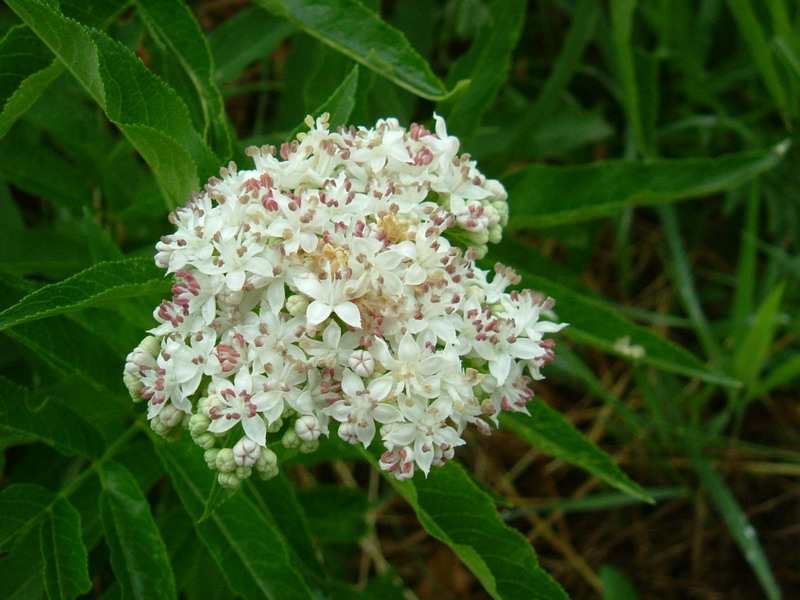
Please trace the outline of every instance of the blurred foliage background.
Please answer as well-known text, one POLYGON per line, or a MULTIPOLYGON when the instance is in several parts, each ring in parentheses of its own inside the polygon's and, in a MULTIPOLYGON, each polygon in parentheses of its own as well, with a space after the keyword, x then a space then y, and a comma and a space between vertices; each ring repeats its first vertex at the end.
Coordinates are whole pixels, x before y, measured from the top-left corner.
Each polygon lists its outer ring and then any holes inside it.
MULTIPOLYGON (((800 596, 800 431, 798 321, 800 182, 796 137, 800 115, 800 6, 786 0, 493 0, 298 1, 242 0, 98 2, 10 0, 0 10, 0 279, 6 308, 30 292, 104 262, 152 255, 154 242, 169 229, 166 214, 231 158, 246 166, 245 146, 290 140, 307 115, 329 111, 335 124, 370 125, 383 116, 429 124, 437 110, 486 174, 507 184, 512 217, 503 244, 491 249, 485 267, 498 260, 519 269, 525 285, 556 297, 558 315, 573 325, 564 331, 548 379, 538 384, 540 423, 556 423, 554 431, 515 419, 489 438, 472 437, 459 455, 506 521, 535 546, 540 564, 576 599, 774 599, 800 596), (602 448, 656 501, 652 505, 601 482, 624 480, 555 431, 568 420, 602 448), (567 418, 554 422, 549 405, 567 418)), ((167 547, 181 598, 232 598, 218 567, 191 543, 191 512, 184 512, 145 435, 128 435, 122 423, 132 415, 120 378, 123 357, 151 325, 150 312, 165 288, 150 275, 136 281, 136 292, 69 305, 67 316, 23 324, 13 312, 0 313, 4 484, 27 483, 76 493, 71 500, 82 516, 92 582, 88 597, 128 597, 111 571, 95 512, 100 483, 80 476, 87 463, 55 432, 47 436, 13 416, 16 410, 60 403, 92 419, 106 440, 124 440, 119 457, 144 491, 167 547)), ((365 463, 331 448, 335 462, 318 466, 297 461, 288 473, 328 567, 352 598, 445 598, 531 597, 489 590, 419 523, 419 515, 365 463)), ((40 565, 22 542, 1 558, 6 598, 39 597, 45 589, 40 565)))

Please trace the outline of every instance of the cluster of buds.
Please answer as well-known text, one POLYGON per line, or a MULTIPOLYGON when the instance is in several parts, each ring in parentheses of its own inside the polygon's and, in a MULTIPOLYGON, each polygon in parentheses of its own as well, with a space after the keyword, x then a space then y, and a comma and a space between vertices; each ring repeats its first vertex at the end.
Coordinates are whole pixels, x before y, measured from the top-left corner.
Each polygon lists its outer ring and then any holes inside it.
POLYGON ((565 326, 539 317, 550 315, 553 300, 526 290, 506 291, 520 279, 511 269, 498 265, 493 276, 475 265, 489 242, 498 242, 508 215, 505 190, 498 181, 485 179, 468 155, 458 155, 459 139, 448 135, 443 118, 436 116, 435 133, 415 123, 407 131, 393 119, 379 120, 375 127, 330 130, 326 116, 307 120, 310 130, 282 147, 248 148, 256 169, 240 170, 232 163, 169 218, 177 230, 157 243, 156 264, 174 276, 173 294, 153 311, 158 324, 127 359, 124 379, 134 401, 146 401, 152 429, 169 440, 187 428, 224 487, 235 488, 254 471, 266 479, 277 473, 276 455, 267 446, 268 437, 310 453, 333 428, 342 440, 369 445, 377 435, 385 449, 379 465, 400 480, 450 460, 470 423, 488 434, 501 411, 525 412, 532 380, 541 379, 540 368, 552 359, 553 341, 544 337, 565 326))

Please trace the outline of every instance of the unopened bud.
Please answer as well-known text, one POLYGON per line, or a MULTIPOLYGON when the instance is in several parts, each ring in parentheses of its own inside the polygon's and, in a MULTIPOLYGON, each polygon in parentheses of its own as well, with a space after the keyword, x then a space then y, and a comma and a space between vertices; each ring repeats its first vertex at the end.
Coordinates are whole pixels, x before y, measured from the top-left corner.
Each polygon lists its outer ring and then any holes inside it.
POLYGON ((295 294, 286 299, 286 309, 289 314, 295 317, 305 316, 307 308, 309 303, 307 298, 301 294, 295 294))
POLYGON ((311 415, 304 415, 297 419, 294 429, 297 435, 302 441, 309 442, 317 440, 321 433, 318 419, 311 415))
POLYGON ((245 435, 237 442, 233 448, 234 459, 237 465, 249 467, 255 464, 261 452, 261 446, 257 443, 245 435))
POLYGON ((373 373, 375 368, 375 362, 373 357, 369 351, 365 350, 355 350, 350 356, 348 360, 348 365, 353 371, 357 375, 364 378, 370 377, 373 373))
POLYGON ((238 488, 241 484, 242 480, 237 476, 235 472, 222 472, 221 470, 217 477, 219 484, 224 488, 233 490, 238 488))
POLYGON ((316 451, 319 447, 319 440, 315 440, 313 441, 303 441, 299 446, 299 451, 304 454, 308 454, 316 451))
POLYGON ((159 340, 153 336, 147 336, 140 342, 138 347, 140 348, 154 358, 157 357, 161 349, 161 345, 159 340))
POLYGON ((189 420, 189 430, 192 436, 195 437, 199 436, 207 432, 211 420, 206 415, 198 413, 191 416, 189 420))
POLYGON ((185 413, 176 408, 171 404, 167 404, 160 412, 158 416, 159 419, 164 426, 171 429, 181 424, 185 413))
POLYGON ((301 441, 294 429, 288 429, 284 435, 281 441, 283 446, 288 449, 291 448, 296 448, 300 445, 301 441))
POLYGON ((234 471, 237 465, 234 459, 233 449, 229 448, 222 448, 217 455, 215 463, 217 468, 218 469, 223 472, 230 472, 234 471))
POLYGON ((204 458, 207 465, 209 469, 216 470, 216 458, 220 451, 219 449, 212 448, 206 450, 204 454, 204 458))

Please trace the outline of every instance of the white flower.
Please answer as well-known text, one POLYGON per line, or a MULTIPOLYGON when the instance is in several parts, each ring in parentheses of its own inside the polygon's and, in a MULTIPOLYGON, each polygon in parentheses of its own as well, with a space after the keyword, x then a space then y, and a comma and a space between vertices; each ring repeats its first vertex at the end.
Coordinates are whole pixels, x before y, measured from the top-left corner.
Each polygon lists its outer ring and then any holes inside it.
POLYGON ((176 230, 157 242, 156 264, 174 276, 171 294, 154 309, 155 328, 127 358, 123 380, 134 401, 146 401, 151 427, 168 439, 175 439, 184 423, 223 487, 235 488, 254 470, 264 479, 278 474, 277 458, 266 446, 267 432, 281 433, 283 444, 312 452, 335 421, 340 439, 367 446, 378 436, 386 448, 380 466, 401 480, 451 460, 468 425, 488 434, 500 411, 524 411, 542 367, 553 358, 554 341, 546 337, 565 326, 553 321, 552 300, 527 291, 506 291, 521 280, 512 270, 498 265, 492 277, 474 263, 499 238, 508 219, 507 193, 499 182, 486 179, 468 155, 459 155, 459 139, 448 134, 444 119, 436 114, 434 132, 414 123, 408 130, 390 117, 371 127, 329 129, 327 115, 307 120, 310 130, 280 147, 247 148, 256 168, 240 171, 232 162, 169 218, 176 230))
POLYGON ((366 448, 371 442, 375 433, 375 421, 382 424, 395 422, 403 419, 400 411, 394 406, 384 401, 391 392, 393 386, 392 377, 384 376, 373 380, 365 387, 363 379, 347 368, 343 373, 342 384, 343 399, 336 402, 324 411, 339 422, 350 426, 340 427, 339 434, 341 438, 352 443, 361 442, 366 448))

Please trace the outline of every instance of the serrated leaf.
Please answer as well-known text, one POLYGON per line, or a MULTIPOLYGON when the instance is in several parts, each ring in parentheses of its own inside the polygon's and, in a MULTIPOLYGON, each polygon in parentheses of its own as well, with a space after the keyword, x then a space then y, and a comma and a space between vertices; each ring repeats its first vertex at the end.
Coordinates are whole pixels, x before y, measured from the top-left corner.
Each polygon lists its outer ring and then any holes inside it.
POLYGON ((616 309, 606 302, 571 289, 546 277, 539 276, 525 269, 526 261, 531 250, 504 239, 497 247, 493 248, 490 257, 513 267, 522 277, 522 286, 553 297, 556 301, 555 311, 560 321, 570 324, 557 335, 567 337, 621 357, 635 360, 669 372, 677 373, 711 383, 735 387, 740 385, 738 381, 710 369, 692 353, 657 333, 629 321, 616 309))
POLYGON ((45 593, 42 569, 42 557, 38 532, 33 529, 11 552, 0 557, 0 571, 3 575, 0 579, 0 596, 5 600, 39 600, 44 597, 45 593))
POLYGON ((168 58, 166 79, 182 96, 193 117, 196 129, 200 131, 209 147, 224 159, 230 158, 232 137, 222 96, 214 78, 214 67, 208 42, 189 7, 179 0, 135 0, 138 11, 152 37, 168 58))
POLYGON ((348 487, 337 485, 317 485, 298 490, 297 498, 308 520, 310 530, 315 538, 324 543, 354 543, 366 535, 368 531, 365 515, 369 507, 368 499, 365 491, 359 488, 348 487))
POLYGON ((40 520, 43 514, 54 500, 55 496, 51 491, 37 485, 21 483, 11 485, 0 491, 0 513, 3 517, 0 521, 0 551, 6 552, 12 545, 13 540, 19 535, 27 531, 40 520))
POLYGON ((18 25, 11 28, 0 42, 0 108, 0 138, 4 136, 17 119, 40 97, 43 92, 63 71, 63 65, 55 59, 52 53, 26 25, 18 25))
MULTIPOLYGON (((490 497, 475 484, 459 463, 452 461, 441 467, 433 468, 426 479, 421 473, 409 480, 399 481, 390 474, 380 471, 415 511, 421 524, 432 536, 446 544, 472 572, 491 596, 497 600, 568 600, 568 596, 556 581, 539 566, 534 550, 521 533, 503 524, 490 497)), ((361 450, 377 468, 375 457, 365 450, 361 450)))
POLYGON ((288 20, 326 44, 420 97, 432 100, 441 100, 448 96, 448 92, 440 80, 435 76, 427 62, 411 46, 403 34, 385 22, 375 13, 356 0, 255 0, 257 4, 288 20))
POLYGON ((284 20, 276 17, 257 7, 248 7, 214 29, 207 37, 214 59, 217 81, 228 82, 238 76, 249 64, 258 59, 267 57, 279 44, 295 30, 294 26, 284 20))
MULTIPOLYGON (((278 600, 311 599, 315 596, 290 560, 291 551, 276 525, 243 493, 237 493, 214 511, 207 520, 197 524, 196 530, 200 539, 219 566, 233 592, 246 598, 265 598, 278 600)), ((208 484, 213 476, 204 462, 201 451, 191 443, 162 444, 157 441, 155 448, 172 481, 184 507, 196 522, 203 514, 208 484)))
POLYGON ((173 207, 183 202, 188 194, 198 187, 198 170, 211 173, 220 163, 194 128, 187 107, 178 94, 153 73, 127 48, 103 33, 65 16, 52 7, 35 0, 11 0, 7 3, 56 55, 106 113, 109 119, 120 128, 154 171, 169 205, 173 207))
POLYGON ((460 94, 454 97, 452 101, 443 103, 440 109, 446 116, 448 129, 458 136, 472 137, 480 124, 483 116, 494 100, 499 90, 508 77, 512 53, 518 42, 525 19, 527 0, 495 0, 489 8, 489 16, 468 52, 457 61, 448 74, 448 84, 455 86, 461 80, 470 79, 470 84, 460 94))
POLYGON ((616 488, 630 495, 650 503, 653 499, 636 483, 627 476, 606 453, 580 433, 565 417, 535 396, 526 406, 531 415, 508 413, 501 414, 501 424, 513 431, 516 435, 530 444, 559 459, 584 469, 616 488))
MULTIPOLYGON (((245 484, 248 495, 265 514, 271 515, 272 520, 281 532, 303 567, 302 576, 313 585, 325 578, 325 569, 321 560, 321 553, 311 534, 308 515, 303 510, 291 481, 283 472, 265 482, 245 484)), ((279 458, 279 465, 283 463, 279 458)))
POLYGON ((123 589, 123 596, 146 600, 173 600, 176 596, 175 583, 164 542, 153 519, 147 499, 132 475, 119 463, 110 462, 102 465, 100 472, 103 489, 100 499, 100 511, 107 542, 111 551, 111 561, 115 574, 123 589))
POLYGON ((626 160, 615 160, 578 166, 560 167, 542 164, 526 166, 505 177, 504 182, 509 194, 510 223, 508 229, 524 229, 541 228, 574 223, 611 215, 629 207, 657 204, 705 196, 731 189, 748 181, 779 163, 788 151, 789 141, 784 141, 766 150, 726 155, 716 158, 663 159, 645 162, 626 160))
POLYGON ((13 326, 51 316, 92 306, 105 301, 133 297, 163 288, 168 287, 163 271, 155 266, 151 258, 131 258, 126 260, 99 263, 63 281, 43 287, 25 297, 19 302, 0 313, 0 331, 13 326))
POLYGON ((31 407, 29 401, 29 391, 0 375, 0 430, 24 434, 51 446, 66 454, 82 456, 86 458, 97 458, 101 455, 105 445, 101 436, 91 425, 77 414, 54 399, 50 399, 38 407, 31 407))
POLYGON ((77 323, 65 317, 58 316, 45 321, 36 321, 19 325, 3 333, 20 343, 36 354, 38 358, 66 376, 78 377, 101 397, 104 401, 115 400, 124 406, 131 404, 124 397, 125 392, 121 380, 122 360, 106 341, 88 331, 77 323))
POLYGON ((91 587, 87 566, 88 560, 87 551, 82 541, 80 515, 66 499, 59 499, 53 505, 49 519, 41 525, 40 533, 41 547, 44 564, 44 580, 49 600, 72 600, 78 596, 89 591, 91 587))
MULTIPOLYGON (((356 103, 356 94, 358 83, 359 68, 356 64, 347 76, 324 103, 311 113, 311 116, 315 118, 320 116, 326 112, 330 114, 329 125, 332 130, 341 125, 346 125, 356 103)), ((295 139, 300 132, 307 130, 308 126, 303 122, 291 132, 287 139, 291 140, 295 139)))

